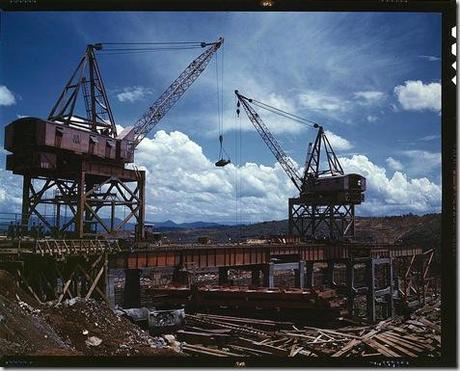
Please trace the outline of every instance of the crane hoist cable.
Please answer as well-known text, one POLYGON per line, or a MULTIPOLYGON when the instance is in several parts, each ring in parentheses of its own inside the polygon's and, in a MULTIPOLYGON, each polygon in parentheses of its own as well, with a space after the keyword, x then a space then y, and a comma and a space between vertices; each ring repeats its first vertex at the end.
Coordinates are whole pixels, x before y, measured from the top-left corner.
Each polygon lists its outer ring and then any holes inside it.
POLYGON ((217 53, 215 56, 216 76, 216 87, 217 105, 217 109, 219 132, 219 143, 220 147, 219 154, 219 160, 215 164, 216 167, 224 167, 231 163, 230 157, 224 147, 223 142, 224 127, 223 112, 223 74, 224 69, 223 62, 223 50, 222 48, 221 67, 219 74, 219 66, 217 53))
POLYGON ((287 112, 252 98, 247 98, 248 101, 254 105, 285 118, 287 118, 293 121, 303 124, 312 128, 318 128, 321 124, 312 120, 307 119, 303 117, 287 112))

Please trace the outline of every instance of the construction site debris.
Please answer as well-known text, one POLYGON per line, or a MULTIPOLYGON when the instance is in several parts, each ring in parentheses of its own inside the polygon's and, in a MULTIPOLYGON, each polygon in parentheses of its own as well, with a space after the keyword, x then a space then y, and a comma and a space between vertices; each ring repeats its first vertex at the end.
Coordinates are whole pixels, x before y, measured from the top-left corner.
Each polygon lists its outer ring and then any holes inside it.
POLYGON ((13 277, 9 273, 0 270, 0 315, 2 319, 0 323, 0 356, 13 355, 70 355, 93 356, 111 356, 115 355, 126 356, 141 355, 145 356, 164 355, 177 355, 181 347, 170 346, 160 337, 153 337, 128 320, 117 315, 105 304, 92 299, 73 298, 57 305, 48 303, 42 305, 20 288, 15 285, 13 277))
POLYGON ((102 342, 103 341, 99 338, 95 336, 91 336, 84 342, 89 346, 99 346, 102 342))
POLYGON ((186 325, 184 329, 177 332, 178 339, 183 340, 182 349, 186 354, 225 357, 274 356, 289 357, 370 357, 374 356, 395 357, 439 357, 441 347, 440 304, 439 299, 413 312, 407 320, 400 316, 394 317, 373 325, 349 325, 335 329, 329 329, 306 326, 299 328, 292 323, 206 314, 186 315, 186 325))
POLYGON ((346 300, 336 295, 336 291, 332 289, 323 290, 290 288, 286 289, 243 286, 205 286, 189 288, 185 286, 169 286, 161 288, 149 288, 144 290, 144 296, 149 296, 152 303, 167 308, 184 306, 188 314, 200 311, 226 310, 232 312, 240 312, 249 311, 256 312, 265 318, 272 316, 278 317, 282 315, 288 317, 306 317, 315 318, 319 321, 331 320, 342 316, 347 313, 346 300))
POLYGON ((148 308, 146 307, 125 309, 117 306, 114 311, 118 316, 124 316, 145 329, 147 329, 152 333, 163 333, 166 331, 176 330, 184 325, 185 315, 184 309, 158 310, 154 308, 148 308))

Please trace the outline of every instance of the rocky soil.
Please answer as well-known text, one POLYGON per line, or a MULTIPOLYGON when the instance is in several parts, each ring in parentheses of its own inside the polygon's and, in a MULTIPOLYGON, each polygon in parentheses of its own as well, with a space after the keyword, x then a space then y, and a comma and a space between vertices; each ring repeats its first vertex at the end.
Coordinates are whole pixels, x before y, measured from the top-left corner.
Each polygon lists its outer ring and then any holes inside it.
POLYGON ((64 301, 58 305, 50 304, 40 305, 29 295, 21 289, 15 286, 13 278, 10 274, 4 271, 0 271, 0 356, 11 355, 48 355, 71 356, 75 355, 92 356, 126 356, 179 355, 180 349, 174 344, 170 345, 167 338, 159 337, 153 337, 125 318, 117 315, 104 303, 98 302, 92 299, 87 300, 78 298, 64 301))

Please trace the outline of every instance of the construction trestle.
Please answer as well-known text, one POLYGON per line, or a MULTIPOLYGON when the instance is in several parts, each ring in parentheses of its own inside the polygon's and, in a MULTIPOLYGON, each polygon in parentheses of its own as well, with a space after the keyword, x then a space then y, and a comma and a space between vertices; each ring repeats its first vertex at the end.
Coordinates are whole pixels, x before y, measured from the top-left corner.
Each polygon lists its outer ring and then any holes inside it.
POLYGON ((18 283, 32 296, 40 303, 53 301, 57 304, 66 299, 71 299, 75 297, 98 298, 108 302, 112 289, 109 284, 109 260, 111 255, 120 252, 117 240, 53 240, 47 239, 34 241, 29 240, 9 241, 3 241, 0 245, 0 268, 10 271, 16 278, 18 283))
POLYGON ((394 298, 404 299, 415 296, 422 302, 430 282, 429 268, 433 258, 434 250, 424 251, 419 247, 385 244, 378 245, 338 243, 334 244, 320 243, 313 244, 299 243, 287 243, 224 245, 176 245, 129 251, 121 251, 117 240, 43 240, 4 241, 0 249, 0 267, 16 274, 19 283, 40 302, 54 300, 58 302, 76 296, 101 298, 111 306, 115 306, 115 278, 124 275, 124 307, 136 307, 140 305, 141 295, 141 275, 159 269, 169 269, 172 273, 172 279, 176 284, 191 285, 196 271, 216 270, 219 285, 229 285, 229 269, 251 271, 251 286, 272 289, 276 287, 275 272, 282 270, 294 272, 294 286, 299 289, 319 288, 314 278, 315 264, 326 266, 322 284, 326 287, 335 288, 339 294, 346 298, 349 314, 355 314, 355 297, 365 295, 367 299, 367 317, 370 322, 376 322, 376 305, 380 306, 387 317, 394 313, 394 298), (345 279, 338 283, 336 277, 338 266, 345 269, 345 279), (357 280, 355 272, 358 267, 365 267, 365 279, 357 280), (376 271, 384 269, 384 274, 377 275, 376 271))
POLYGON ((172 246, 121 253, 111 259, 111 268, 125 270, 125 292, 124 305, 133 307, 140 306, 140 276, 152 271, 168 268, 173 271, 173 280, 176 284, 190 286, 194 281, 193 277, 197 271, 213 270, 217 272, 218 285, 229 285, 229 269, 237 269, 251 272, 251 287, 275 288, 275 272, 282 270, 294 271, 296 288, 308 289, 314 287, 314 264, 327 264, 325 279, 326 286, 337 289, 346 297, 349 315, 355 314, 355 298, 364 294, 367 303, 366 316, 371 323, 377 320, 376 307, 379 306, 384 316, 388 317, 394 315, 394 298, 397 297, 403 300, 414 293, 421 295, 426 288, 421 282, 429 282, 427 274, 433 256, 423 252, 421 248, 390 244, 350 244, 342 243, 330 244, 326 243, 308 244, 301 243, 283 244, 274 243, 261 245, 240 245, 172 246), (394 271, 395 260, 402 266, 407 266, 407 277, 397 275, 394 271), (345 281, 338 284, 335 279, 338 266, 345 266, 345 281), (413 271, 413 262, 420 258, 424 259, 423 277, 419 277, 420 270, 413 271), (365 278, 359 282, 355 278, 355 268, 364 266, 365 278), (412 286, 407 290, 405 283, 412 282, 412 286), (377 271, 384 269, 384 273, 377 276, 377 271))

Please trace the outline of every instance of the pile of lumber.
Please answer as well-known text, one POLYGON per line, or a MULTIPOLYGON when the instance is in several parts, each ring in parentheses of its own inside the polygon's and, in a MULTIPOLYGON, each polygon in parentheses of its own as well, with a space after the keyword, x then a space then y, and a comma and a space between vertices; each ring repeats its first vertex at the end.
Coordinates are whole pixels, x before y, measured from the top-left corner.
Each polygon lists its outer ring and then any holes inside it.
POLYGON ((438 302, 424 307, 411 314, 410 318, 394 317, 373 325, 352 325, 331 329, 303 326, 296 327, 294 323, 207 314, 186 315, 186 327, 175 334, 182 343, 182 350, 188 355, 203 355, 221 357, 279 356, 284 357, 370 357, 374 356, 399 357, 440 356, 441 341, 440 310, 438 302))

